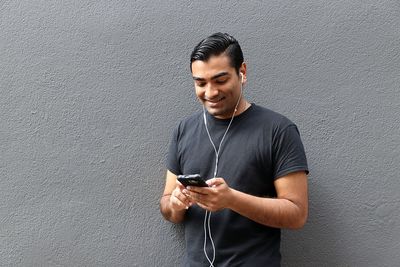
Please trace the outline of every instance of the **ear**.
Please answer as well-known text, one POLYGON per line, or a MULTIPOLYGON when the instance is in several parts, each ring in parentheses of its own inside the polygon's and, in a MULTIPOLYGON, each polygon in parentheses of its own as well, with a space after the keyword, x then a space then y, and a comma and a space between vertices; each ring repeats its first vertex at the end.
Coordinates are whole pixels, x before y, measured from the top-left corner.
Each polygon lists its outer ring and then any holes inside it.
POLYGON ((247 68, 246 63, 243 62, 239 70, 239 75, 241 76, 241 80, 242 84, 246 82, 247 80, 246 73, 247 75, 247 68))

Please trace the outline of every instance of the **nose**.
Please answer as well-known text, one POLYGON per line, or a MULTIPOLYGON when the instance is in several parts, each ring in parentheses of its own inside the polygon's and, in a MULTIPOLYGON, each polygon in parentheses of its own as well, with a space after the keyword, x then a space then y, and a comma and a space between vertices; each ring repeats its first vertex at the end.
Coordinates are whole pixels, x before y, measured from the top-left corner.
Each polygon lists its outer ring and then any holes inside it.
POLYGON ((213 86, 212 84, 208 84, 205 89, 205 98, 209 100, 216 99, 214 98, 218 97, 219 93, 218 89, 213 86))

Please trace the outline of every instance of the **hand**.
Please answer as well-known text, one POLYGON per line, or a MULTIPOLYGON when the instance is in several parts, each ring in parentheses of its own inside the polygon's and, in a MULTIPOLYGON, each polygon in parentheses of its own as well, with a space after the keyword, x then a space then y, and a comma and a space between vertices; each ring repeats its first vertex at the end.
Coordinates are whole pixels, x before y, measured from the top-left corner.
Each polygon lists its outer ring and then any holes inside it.
POLYGON ((192 205, 192 203, 187 195, 183 193, 183 191, 185 188, 181 183, 177 181, 176 184, 176 188, 172 191, 170 199, 170 207, 174 210, 178 211, 182 210, 187 209, 192 205))
POLYGON ((192 186, 188 187, 181 192, 186 195, 187 195, 192 202, 198 204, 202 208, 214 212, 228 207, 232 197, 232 189, 228 185, 223 178, 213 178, 206 181, 209 187, 198 187, 192 186))

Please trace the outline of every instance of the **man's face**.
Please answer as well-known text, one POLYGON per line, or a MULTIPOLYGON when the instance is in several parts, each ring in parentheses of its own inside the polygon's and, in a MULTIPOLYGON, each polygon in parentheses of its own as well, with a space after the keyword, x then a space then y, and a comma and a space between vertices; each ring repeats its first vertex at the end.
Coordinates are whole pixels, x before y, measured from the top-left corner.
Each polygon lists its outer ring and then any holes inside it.
MULTIPOLYGON (((192 64, 192 74, 195 85, 196 94, 201 103, 202 103, 210 114, 219 119, 226 119, 232 116, 236 105, 241 93, 241 77, 237 74, 235 68, 231 67, 229 57, 224 54, 210 57, 207 61, 196 60, 192 64)), ((246 67, 244 63, 240 70, 245 76, 246 67)))

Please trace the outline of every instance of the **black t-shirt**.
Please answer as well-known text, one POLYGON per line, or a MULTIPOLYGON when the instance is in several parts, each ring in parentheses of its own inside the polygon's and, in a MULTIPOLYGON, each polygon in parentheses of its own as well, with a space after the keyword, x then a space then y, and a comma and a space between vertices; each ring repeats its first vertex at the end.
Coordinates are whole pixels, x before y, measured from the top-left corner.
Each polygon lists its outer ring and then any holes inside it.
MULTIPOLYGON (((235 117, 220 150, 217 177, 223 177, 229 186, 242 192, 256 196, 267 197, 277 197, 273 180, 295 171, 308 171, 306 157, 297 127, 287 118, 277 113, 262 107, 253 104, 250 108, 241 114, 235 117)), ((228 209, 211 213, 211 231, 216 251, 214 266, 279 266, 281 257, 280 252, 280 229, 268 227, 257 223, 228 209)), ((194 174, 198 173, 207 180, 213 177, 215 165, 215 152, 208 138, 203 119, 203 113, 199 112, 180 122, 174 131, 168 154, 167 163, 168 170, 177 175, 182 174, 194 174)), ((186 253, 184 266, 209 266, 203 250, 204 236, 203 226, 205 211, 195 204, 186 211, 184 223, 185 227, 186 253)), ((221 139, 229 123, 230 119, 223 120, 217 119, 206 112, 209 131, 217 150, 221 139)), ((207 248, 208 255, 212 255, 212 247, 208 239, 207 248)))

